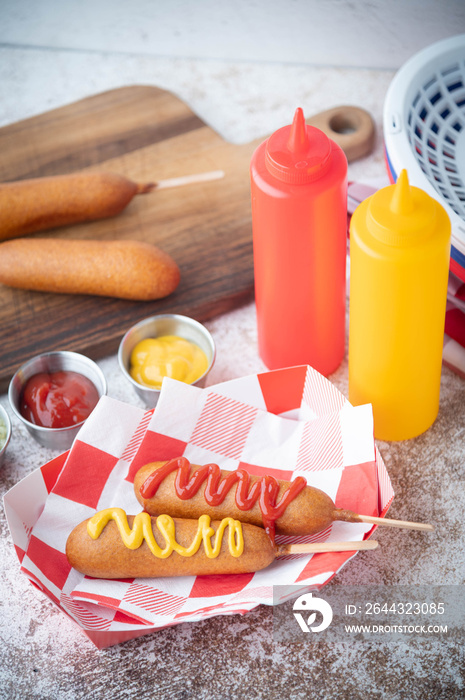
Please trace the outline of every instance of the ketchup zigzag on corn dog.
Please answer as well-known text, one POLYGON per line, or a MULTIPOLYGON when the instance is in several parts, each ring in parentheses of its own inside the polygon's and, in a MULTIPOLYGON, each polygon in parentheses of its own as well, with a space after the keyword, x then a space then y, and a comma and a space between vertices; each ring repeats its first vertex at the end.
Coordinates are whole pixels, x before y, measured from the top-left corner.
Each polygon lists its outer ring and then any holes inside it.
POLYGON ((294 536, 315 534, 325 529, 335 521, 381 524, 412 529, 433 530, 431 525, 360 515, 349 510, 337 508, 330 497, 318 488, 308 486, 304 477, 298 477, 291 482, 276 479, 270 475, 258 477, 252 476, 244 469, 233 471, 221 470, 217 464, 208 464, 204 466, 192 465, 184 456, 164 462, 153 462, 142 467, 135 475, 134 488, 136 497, 146 512, 153 516, 166 511, 175 517, 196 518, 205 513, 213 519, 232 517, 246 523, 263 527, 273 541, 275 534, 294 536), (200 488, 205 484, 203 492, 200 488))

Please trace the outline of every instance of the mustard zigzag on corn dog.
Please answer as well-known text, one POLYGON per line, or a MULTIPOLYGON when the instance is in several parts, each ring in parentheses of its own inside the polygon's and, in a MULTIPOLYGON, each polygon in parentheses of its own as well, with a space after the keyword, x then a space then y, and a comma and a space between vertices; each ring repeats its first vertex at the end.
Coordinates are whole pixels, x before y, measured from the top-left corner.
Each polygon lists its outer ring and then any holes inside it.
POLYGON ((182 556, 189 557, 195 555, 203 542, 205 554, 208 558, 215 558, 219 555, 225 530, 229 527, 228 545, 231 556, 238 557, 243 553, 244 545, 241 523, 233 518, 224 518, 219 524, 216 531, 210 526, 211 518, 207 515, 202 515, 198 520, 197 530, 190 545, 185 547, 176 542, 175 524, 173 518, 166 514, 158 516, 156 520, 156 526, 164 538, 166 544, 163 550, 156 541, 153 530, 151 516, 145 512, 140 513, 134 517, 132 527, 129 526, 127 515, 122 508, 108 508, 95 514, 87 523, 87 531, 91 538, 96 540, 110 520, 115 521, 120 536, 125 546, 130 549, 138 549, 145 540, 153 556, 162 559, 169 557, 174 552, 182 556), (211 540, 216 535, 214 546, 211 540))

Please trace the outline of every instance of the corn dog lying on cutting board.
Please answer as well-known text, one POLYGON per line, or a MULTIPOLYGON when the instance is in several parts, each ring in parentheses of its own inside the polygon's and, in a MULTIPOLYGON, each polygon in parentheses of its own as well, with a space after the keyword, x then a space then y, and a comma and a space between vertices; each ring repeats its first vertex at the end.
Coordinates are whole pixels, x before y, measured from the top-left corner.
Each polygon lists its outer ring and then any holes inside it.
POLYGON ((45 238, 17 239, 0 243, 0 284, 31 290, 59 293, 93 295, 145 301, 159 299, 172 293, 180 282, 180 271, 175 261, 158 247, 144 242, 128 240, 102 241, 98 240, 76 240, 45 238))
POLYGON ((121 175, 110 172, 88 173, 77 173, 0 183, 0 240, 13 238, 48 229, 113 217, 121 213, 137 195, 149 193, 156 189, 163 189, 218 179, 224 176, 223 171, 212 171, 147 183, 137 183, 121 175))
POLYGON ((106 172, 102 173, 81 173, 23 180, 0 184, 0 240, 16 237, 39 231, 82 222, 108 218, 120 214, 136 195, 152 191, 156 185, 153 183, 139 184, 117 174, 106 172))
MULTIPOLYGON (((250 573, 266 568, 279 556, 292 553, 292 544, 282 548, 276 547, 263 528, 243 523, 232 518, 225 518, 220 521, 212 521, 208 515, 203 515, 196 519, 179 519, 163 514, 155 518, 144 512, 132 517, 119 508, 109 508, 99 512, 73 529, 66 542, 66 555, 71 566, 85 575, 107 579, 250 573)), ((351 551, 376 548, 377 542, 372 540, 364 542, 351 542, 299 545, 299 552, 338 551, 351 551)))

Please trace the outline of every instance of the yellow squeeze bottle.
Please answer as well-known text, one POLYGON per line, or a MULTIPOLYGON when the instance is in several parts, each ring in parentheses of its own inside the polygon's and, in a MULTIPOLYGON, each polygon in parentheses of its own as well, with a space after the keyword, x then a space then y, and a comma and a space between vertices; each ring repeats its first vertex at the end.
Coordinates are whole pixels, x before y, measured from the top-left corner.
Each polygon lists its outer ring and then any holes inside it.
POLYGON ((375 438, 387 441, 410 439, 426 431, 436 419, 438 412, 450 250, 451 224, 445 209, 424 191, 409 184, 407 173, 404 169, 395 184, 378 191, 358 206, 352 217, 350 229, 349 372, 349 400, 354 406, 371 402, 373 409, 375 438))

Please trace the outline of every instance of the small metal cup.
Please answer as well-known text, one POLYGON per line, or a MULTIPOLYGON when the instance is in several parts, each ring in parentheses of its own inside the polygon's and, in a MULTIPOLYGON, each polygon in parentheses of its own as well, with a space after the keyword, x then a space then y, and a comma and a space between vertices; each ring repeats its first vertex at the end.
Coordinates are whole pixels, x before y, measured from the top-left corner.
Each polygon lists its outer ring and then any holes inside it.
POLYGON ((3 462, 4 458, 8 444, 10 440, 12 431, 10 418, 6 410, 0 405, 0 422, 5 426, 6 430, 6 435, 4 440, 2 444, 0 444, 0 466, 3 462))
POLYGON ((8 393, 10 404, 15 414, 24 425, 33 438, 45 448, 64 451, 68 449, 85 421, 63 428, 50 428, 37 425, 25 419, 20 412, 20 402, 22 392, 28 380, 37 373, 64 371, 74 371, 88 378, 94 385, 100 397, 107 393, 107 383, 104 375, 96 363, 85 356, 71 351, 57 351, 46 353, 33 357, 19 368, 10 381, 8 393))
POLYGON ((193 385, 201 387, 205 385, 206 378, 214 363, 216 354, 216 349, 212 336, 204 326, 195 320, 185 316, 176 314, 163 314, 150 317, 138 323, 129 329, 122 339, 118 352, 118 360, 122 373, 132 385, 137 394, 145 404, 147 408, 154 408, 158 402, 160 390, 143 385, 135 381, 129 373, 130 361, 131 354, 136 345, 142 340, 167 335, 176 335, 196 344, 205 352, 208 360, 208 367, 206 371, 193 385))

